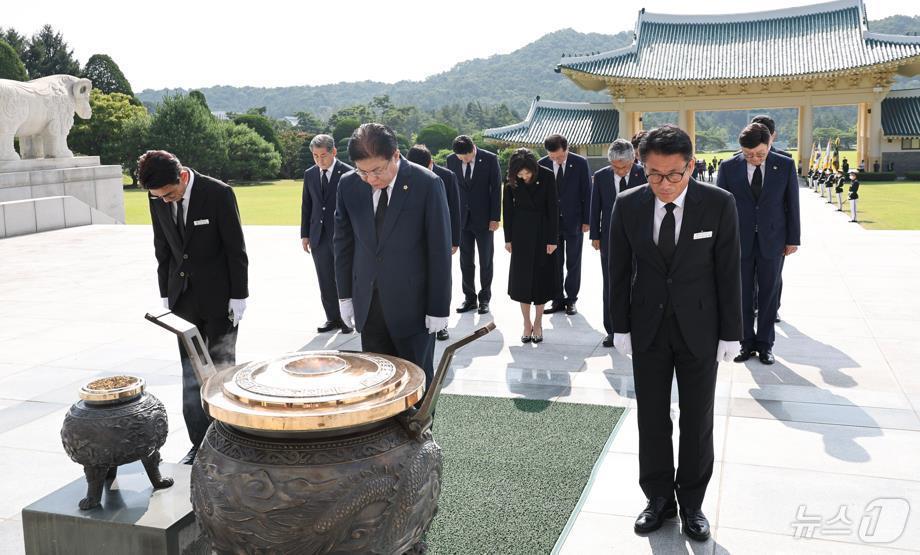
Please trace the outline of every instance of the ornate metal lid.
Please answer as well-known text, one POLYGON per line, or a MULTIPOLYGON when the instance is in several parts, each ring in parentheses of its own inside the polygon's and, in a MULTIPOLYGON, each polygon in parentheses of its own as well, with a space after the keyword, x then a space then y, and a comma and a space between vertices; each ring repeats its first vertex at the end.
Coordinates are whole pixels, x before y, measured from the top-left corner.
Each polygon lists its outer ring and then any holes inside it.
POLYGON ((342 429, 380 421, 402 412, 419 401, 424 390, 424 373, 418 366, 397 357, 367 353, 332 351, 293 352, 268 360, 249 363, 222 371, 210 378, 202 389, 202 398, 206 409, 213 418, 240 428, 278 432, 297 432, 342 429))
POLYGON ((90 404, 104 404, 120 402, 139 395, 145 390, 145 382, 142 378, 128 375, 120 375, 95 379, 82 386, 79 392, 79 398, 90 404))

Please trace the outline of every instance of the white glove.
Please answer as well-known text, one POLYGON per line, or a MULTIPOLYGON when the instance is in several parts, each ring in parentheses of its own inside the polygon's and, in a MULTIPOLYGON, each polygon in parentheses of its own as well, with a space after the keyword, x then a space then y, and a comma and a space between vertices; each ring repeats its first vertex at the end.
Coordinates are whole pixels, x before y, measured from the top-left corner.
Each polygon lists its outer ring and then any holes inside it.
POLYGON ((230 299, 228 307, 230 317, 232 321, 233 327, 237 327, 242 318, 246 308, 246 299, 230 299))
POLYGON ((429 334, 432 334, 440 331, 446 328, 448 324, 449 317, 437 317, 426 315, 425 320, 425 324, 428 330, 429 334))
POLYGON ((162 299, 161 297, 162 304, 165 309, 169 310, 169 301, 168 297, 163 297, 162 299))
POLYGON ((632 353, 631 333, 627 333, 623 334, 619 333, 614 333, 614 346, 622 355, 631 355, 632 353))
POLYGON ((341 320, 348 326, 352 328, 355 328, 354 319, 354 311, 353 302, 351 298, 347 299, 339 299, 339 304, 341 320))
POLYGON ((735 357, 739 355, 740 351, 740 343, 736 341, 727 341, 719 340, 716 358, 717 362, 732 362, 735 357))

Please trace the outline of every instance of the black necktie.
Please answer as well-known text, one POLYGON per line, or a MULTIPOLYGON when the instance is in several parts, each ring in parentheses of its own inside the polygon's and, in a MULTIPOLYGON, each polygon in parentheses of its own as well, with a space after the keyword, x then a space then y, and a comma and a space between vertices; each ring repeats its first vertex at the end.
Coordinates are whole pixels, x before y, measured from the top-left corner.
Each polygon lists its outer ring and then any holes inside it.
POLYGON ((380 238, 386 213, 388 202, 388 197, 387 188, 381 189, 375 214, 375 221, 376 233, 379 241, 380 238))
POLYGON ((762 191, 763 179, 762 173, 760 164, 755 167, 751 181, 751 190, 754 196, 755 200, 758 200, 760 195, 762 191))
POLYGON ((667 212, 662 221, 659 231, 658 244, 658 248, 668 265, 672 264, 671 263, 676 246, 675 241, 675 234, 676 222, 673 212, 676 206, 674 203, 668 203, 664 206, 667 212))
POLYGON ((564 177, 563 166, 559 164, 555 178, 556 179, 556 183, 557 191, 561 188, 561 185, 564 177))
POLYGON ((184 204, 184 198, 180 198, 177 202, 176 226, 180 239, 180 240, 184 240, 185 228, 183 202, 184 204))
POLYGON ((472 174, 471 163, 467 163, 466 166, 464 174, 464 179, 467 184, 469 184, 470 183, 472 174))
POLYGON ((327 177, 327 170, 322 170, 321 183, 321 195, 325 198, 327 188, 329 181, 327 177))
POLYGON ((623 191, 626 189, 627 185, 626 180, 624 175, 620 179, 618 193, 623 191))

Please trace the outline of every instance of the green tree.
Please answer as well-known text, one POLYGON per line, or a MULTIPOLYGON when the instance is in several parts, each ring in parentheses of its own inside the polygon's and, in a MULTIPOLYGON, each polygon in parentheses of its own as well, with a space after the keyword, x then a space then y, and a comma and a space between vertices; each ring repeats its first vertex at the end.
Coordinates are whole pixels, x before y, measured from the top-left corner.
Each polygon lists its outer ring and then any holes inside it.
POLYGON ((100 156, 102 164, 116 164, 123 162, 121 142, 126 122, 132 119, 144 117, 148 114, 144 108, 133 103, 133 98, 121 93, 107 94, 94 87, 90 95, 90 105, 94 116, 87 120, 77 118, 69 136, 68 142, 72 149, 85 155, 100 156))
POLYGON ((152 118, 144 109, 143 114, 125 121, 123 125, 120 139, 113 146, 112 152, 117 156, 124 171, 131 176, 133 184, 137 185, 137 162, 139 157, 150 148, 150 140, 149 135, 152 118))
POLYGON ((343 140, 347 140, 351 135, 361 124, 361 120, 354 118, 345 118, 337 121, 333 129, 332 135, 337 145, 343 140))
POLYGON ((183 164, 193 167, 201 172, 219 177, 223 176, 228 163, 227 135, 216 120, 202 103, 191 94, 187 95, 167 96, 158 106, 149 131, 149 148, 167 150, 176 155, 183 164))
POLYGON ((282 178, 297 179, 301 179, 306 168, 312 165, 312 159, 309 152, 309 143, 314 135, 300 130, 292 129, 278 133, 278 141, 281 146, 280 152, 282 161, 281 174, 282 178), (303 156, 305 146, 307 157, 303 156))
POLYGON ((296 127, 299 130, 307 133, 318 134, 324 132, 326 128, 325 123, 309 111, 300 111, 295 114, 298 120, 296 127))
POLYGON ((419 130, 416 140, 417 143, 424 144, 428 147, 431 152, 437 152, 443 149, 451 148, 454 138, 459 135, 457 130, 449 126, 437 123, 429 125, 419 130))
POLYGON ((220 123, 226 136, 228 157, 226 170, 224 174, 227 179, 250 181, 277 177, 281 167, 281 157, 272 144, 263 139, 257 132, 245 125, 225 121, 220 123))
POLYGON ((232 116, 231 120, 235 123, 247 126, 256 132, 266 141, 274 146, 277 152, 281 152, 281 147, 272 120, 262 114, 256 113, 247 113, 232 116))
POLYGON ((97 89, 107 94, 112 93, 120 93, 133 98, 134 93, 130 84, 118 66, 110 56, 103 54, 94 54, 90 58, 83 69, 82 77, 92 80, 94 90, 97 89))
POLYGON ((23 56, 23 61, 31 79, 57 74, 80 75, 80 67, 78 62, 73 56, 73 52, 63 38, 61 33, 57 32, 49 25, 44 25, 40 31, 32 36, 28 43, 23 56))
POLYGON ((0 79, 7 79, 19 81, 25 81, 29 79, 25 67, 15 49, 8 43, 4 40, 0 38, 0 79))
POLYGON ((4 30, 0 27, 0 38, 9 44, 15 51, 21 60, 25 54, 28 42, 26 37, 17 32, 13 27, 4 30))
POLYGON ((197 90, 193 90, 189 92, 188 96, 197 102, 207 110, 210 115, 211 111, 205 96, 201 91, 197 90))

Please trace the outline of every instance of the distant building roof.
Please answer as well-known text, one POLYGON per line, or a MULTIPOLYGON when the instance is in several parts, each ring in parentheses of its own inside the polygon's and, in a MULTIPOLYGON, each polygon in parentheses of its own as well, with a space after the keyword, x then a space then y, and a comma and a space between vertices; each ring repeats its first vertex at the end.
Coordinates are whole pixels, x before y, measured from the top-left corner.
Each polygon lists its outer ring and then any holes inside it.
POLYGON ((620 49, 589 55, 563 57, 555 69, 582 73, 602 79, 692 81, 736 80, 790 77, 834 73, 902 61, 913 64, 912 58, 920 57, 920 37, 869 33, 863 0, 839 0, 833 2, 776 10, 743 14, 702 16, 656 14, 640 11, 632 45, 620 49))
POLYGON ((570 146, 578 146, 598 144, 608 144, 617 138, 619 129, 618 111, 609 103, 586 103, 543 100, 538 96, 534 100, 524 121, 508 126, 484 130, 482 135, 486 138, 507 143, 525 145, 542 145, 545 138, 550 134, 559 133, 565 136, 570 146))
POLYGON ((920 137, 920 89, 910 89, 890 92, 882 102, 882 112, 881 119, 883 134, 890 137, 920 137))

